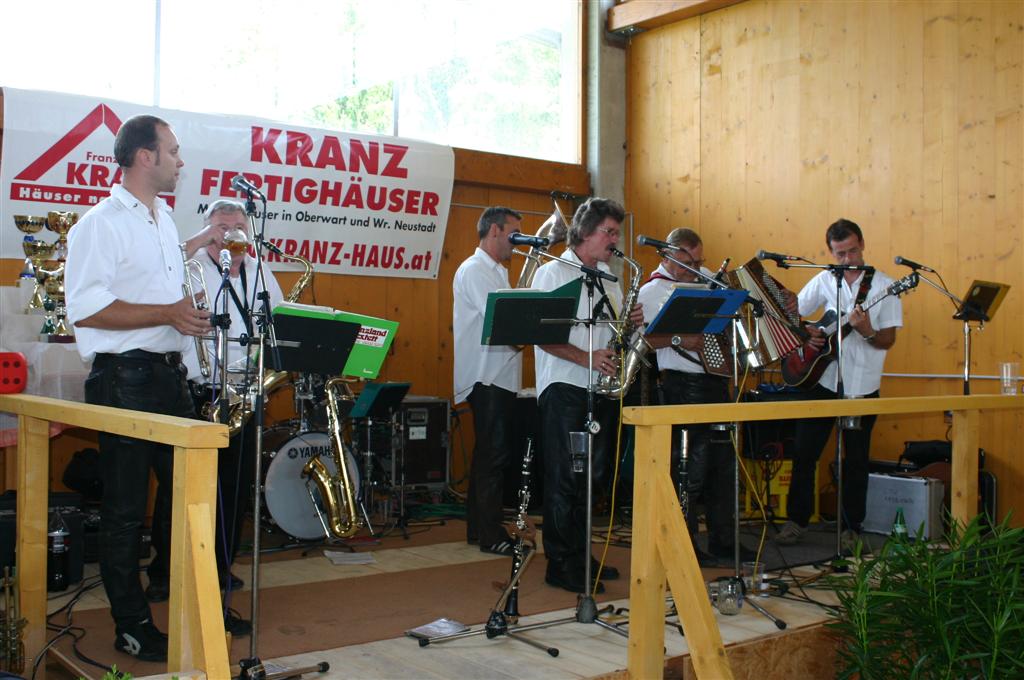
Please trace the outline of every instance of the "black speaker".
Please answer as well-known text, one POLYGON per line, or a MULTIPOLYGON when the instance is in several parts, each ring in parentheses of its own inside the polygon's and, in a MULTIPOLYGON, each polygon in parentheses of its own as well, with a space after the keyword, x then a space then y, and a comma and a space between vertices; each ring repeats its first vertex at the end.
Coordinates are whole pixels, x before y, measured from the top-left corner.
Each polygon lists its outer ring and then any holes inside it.
MULTIPOLYGON (((80 582, 83 577, 83 566, 85 546, 83 525, 85 516, 81 509, 81 495, 77 493, 51 492, 49 496, 49 512, 59 510, 69 532, 68 541, 68 564, 67 581, 69 585, 80 582)), ((0 572, 5 567, 15 568, 16 529, 16 492, 12 490, 0 495, 0 572)))
POLYGON ((375 419, 370 426, 365 419, 355 419, 351 441, 360 469, 365 465, 363 452, 372 451, 373 478, 378 481, 387 476, 395 485, 400 483, 403 472, 406 487, 425 487, 440 490, 447 486, 450 479, 449 461, 450 441, 450 405, 446 399, 433 397, 407 396, 402 403, 396 417, 400 430, 396 432, 389 421, 375 419))

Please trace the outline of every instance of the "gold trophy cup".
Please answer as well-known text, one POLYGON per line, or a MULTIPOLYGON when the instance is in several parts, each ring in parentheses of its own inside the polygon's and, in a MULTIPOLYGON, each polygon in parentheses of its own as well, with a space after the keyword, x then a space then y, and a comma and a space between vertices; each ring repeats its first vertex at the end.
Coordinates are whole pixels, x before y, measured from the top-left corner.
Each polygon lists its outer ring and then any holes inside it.
MULTIPOLYGON (((35 240, 33 235, 42 230, 46 225, 46 218, 37 216, 23 215, 13 215, 18 230, 25 234, 25 241, 30 242, 35 240)), ((34 267, 27 250, 25 251, 26 257, 23 269, 19 276, 19 279, 25 279, 34 278, 34 267)))
MULTIPOLYGON (((52 329, 47 338, 47 342, 74 342, 74 336, 66 322, 66 312, 64 278, 64 268, 62 266, 51 273, 46 280, 45 287, 49 299, 47 300, 48 308, 52 305, 55 317, 53 321, 52 329)), ((48 327, 44 324, 44 329, 48 327)))
POLYGON ((77 223, 79 216, 78 212, 68 211, 64 212, 60 211, 50 211, 47 216, 46 221, 47 228, 58 235, 56 252, 57 260, 62 262, 66 259, 67 251, 67 234, 73 226, 77 223))
POLYGON ((25 240, 23 244, 23 251, 32 264, 36 283, 31 297, 27 307, 27 311, 43 309, 44 297, 44 285, 50 275, 55 272, 43 268, 43 263, 53 256, 57 244, 36 240, 31 241, 25 240))

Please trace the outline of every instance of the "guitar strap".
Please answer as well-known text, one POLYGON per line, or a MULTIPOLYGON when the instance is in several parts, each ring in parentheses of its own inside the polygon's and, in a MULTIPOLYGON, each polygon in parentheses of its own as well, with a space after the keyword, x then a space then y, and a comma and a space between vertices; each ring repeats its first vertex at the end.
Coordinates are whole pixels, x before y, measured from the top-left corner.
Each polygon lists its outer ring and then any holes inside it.
POLYGON ((876 271, 874 268, 866 271, 864 276, 861 281, 857 295, 853 306, 855 307, 862 304, 867 297, 869 291, 876 271))

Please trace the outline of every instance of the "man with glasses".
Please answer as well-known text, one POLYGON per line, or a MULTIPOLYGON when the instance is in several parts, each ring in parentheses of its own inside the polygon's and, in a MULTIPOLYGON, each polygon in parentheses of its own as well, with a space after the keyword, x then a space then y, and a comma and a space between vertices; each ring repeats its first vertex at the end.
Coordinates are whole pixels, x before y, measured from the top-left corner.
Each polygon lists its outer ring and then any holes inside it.
MULTIPOLYGON (((731 560, 734 554, 733 532, 735 503, 733 483, 735 459, 729 433, 713 431, 709 424, 688 426, 687 465, 687 482, 688 506, 686 521, 699 564, 705 567, 719 565, 719 558, 731 560), (706 551, 698 545, 699 516, 695 505, 702 500, 705 507, 708 538, 706 551)), ((647 340, 656 351, 663 404, 721 403, 730 401, 728 378, 707 373, 698 353, 704 342, 703 334, 647 335, 647 340)), ((679 283, 699 285, 698 276, 664 256, 660 265, 641 289, 638 299, 645 311, 645 323, 652 321, 679 283)), ((662 253, 709 276, 714 274, 704 266, 703 244, 699 235, 691 229, 677 228, 670 232, 666 240, 681 250, 662 253)), ((682 426, 674 426, 672 440, 673 476, 678 474, 682 426)), ((741 546, 741 560, 754 559, 754 553, 741 546)))
MULTIPOLYGON (((843 338, 843 383, 845 397, 877 398, 887 350, 895 344, 897 328, 902 326, 902 306, 898 296, 889 296, 866 311, 859 307, 862 301, 881 295, 894 281, 881 271, 843 271, 839 307, 849 314, 848 321, 853 330, 843 338)), ((801 542, 813 511, 815 472, 820 455, 832 431, 834 418, 799 420, 796 427, 792 478, 787 503, 787 520, 775 539, 778 544, 791 545, 801 542)), ((843 430, 844 454, 842 475, 843 521, 843 544, 849 548, 855 542, 865 516, 868 478, 868 463, 871 432, 877 416, 862 416, 859 429, 843 430)), ((864 242, 860 226, 841 218, 826 229, 826 242, 836 264, 864 266, 864 242)), ((799 312, 805 316, 823 307, 825 311, 835 308, 836 278, 831 271, 822 271, 809 281, 797 296, 799 312)), ((819 381, 807 394, 808 399, 837 399, 837 366, 833 361, 824 372, 819 381)), ((814 346, 821 347, 826 343, 822 331, 808 324, 814 346)))
MULTIPOLYGON (((544 509, 543 542, 547 558, 546 583, 574 592, 585 592, 589 587, 584 582, 585 559, 590 559, 589 538, 585 534, 586 498, 586 476, 573 473, 569 432, 583 432, 588 408, 587 388, 601 374, 612 376, 619 370, 614 350, 607 349, 613 332, 607 323, 593 327, 593 376, 588 371, 588 329, 582 325, 573 326, 567 344, 537 346, 535 355, 536 382, 541 418, 544 465, 544 509)), ((608 199, 591 198, 577 209, 568 232, 568 246, 561 258, 570 262, 611 272, 607 263, 620 237, 625 213, 621 205, 608 199)), ((593 443, 593 489, 607 488, 615 438, 617 403, 602 397, 595 397, 594 420, 602 426, 593 443)), ((581 277, 581 270, 553 259, 538 269, 531 287, 551 291, 581 277)), ((594 300, 604 319, 619 318, 623 297, 620 285, 599 281, 594 300)), ((589 318, 592 312, 587 306, 587 295, 582 294, 576 314, 577 318, 589 318)), ((629 314, 637 326, 643 322, 643 311, 638 304, 629 314)), ((618 570, 606 564, 601 575, 607 579, 618 578, 618 570)), ((598 583, 598 593, 604 588, 598 583)))

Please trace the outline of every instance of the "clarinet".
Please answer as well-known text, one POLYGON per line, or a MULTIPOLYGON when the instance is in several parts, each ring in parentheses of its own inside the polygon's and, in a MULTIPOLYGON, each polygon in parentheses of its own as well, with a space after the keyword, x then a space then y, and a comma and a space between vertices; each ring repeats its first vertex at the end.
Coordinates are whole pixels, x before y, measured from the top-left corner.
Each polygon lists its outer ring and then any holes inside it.
POLYGON ((685 518, 689 518, 689 495, 688 491, 689 477, 688 471, 689 443, 688 430, 684 429, 681 431, 680 446, 680 452, 678 468, 678 496, 681 509, 685 518))
POLYGON ((515 523, 517 534, 517 538, 514 549, 509 589, 504 608, 504 615, 510 623, 517 623, 519 616, 518 607, 519 573, 524 564, 525 554, 525 536, 527 529, 527 516, 530 499, 530 468, 533 454, 532 452, 533 442, 532 438, 527 438, 526 449, 522 465, 522 483, 519 493, 520 502, 515 523))

